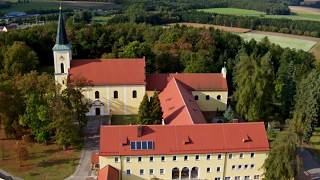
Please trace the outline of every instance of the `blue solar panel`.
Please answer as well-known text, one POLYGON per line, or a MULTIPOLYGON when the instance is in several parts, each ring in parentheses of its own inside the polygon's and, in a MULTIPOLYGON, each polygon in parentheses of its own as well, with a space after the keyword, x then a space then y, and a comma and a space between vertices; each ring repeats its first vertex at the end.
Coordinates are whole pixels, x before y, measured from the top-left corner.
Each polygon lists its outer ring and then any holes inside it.
POLYGON ((142 149, 144 149, 144 150, 148 149, 147 145, 147 141, 143 141, 142 144, 142 149))
POLYGON ((153 142, 152 141, 148 141, 148 149, 153 149, 153 142))
POLYGON ((135 150, 136 148, 136 142, 131 142, 131 150, 135 150))
POLYGON ((140 150, 141 148, 141 141, 137 141, 137 149, 140 150))
POLYGON ((132 141, 131 140, 130 145, 131 150, 149 150, 153 149, 153 141, 132 141))

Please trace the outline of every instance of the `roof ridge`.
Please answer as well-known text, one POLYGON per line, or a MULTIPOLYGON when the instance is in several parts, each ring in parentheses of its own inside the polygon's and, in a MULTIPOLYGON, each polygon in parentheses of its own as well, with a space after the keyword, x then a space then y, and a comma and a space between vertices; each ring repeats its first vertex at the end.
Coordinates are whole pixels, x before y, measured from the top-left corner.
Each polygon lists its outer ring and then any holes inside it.
POLYGON ((173 75, 172 80, 174 80, 174 84, 175 83, 178 90, 179 94, 181 97, 184 105, 187 109, 188 114, 191 119, 192 124, 194 124, 194 123, 193 119, 189 110, 189 108, 185 101, 184 97, 181 92, 180 90, 180 86, 179 88, 178 83, 175 77, 173 75))

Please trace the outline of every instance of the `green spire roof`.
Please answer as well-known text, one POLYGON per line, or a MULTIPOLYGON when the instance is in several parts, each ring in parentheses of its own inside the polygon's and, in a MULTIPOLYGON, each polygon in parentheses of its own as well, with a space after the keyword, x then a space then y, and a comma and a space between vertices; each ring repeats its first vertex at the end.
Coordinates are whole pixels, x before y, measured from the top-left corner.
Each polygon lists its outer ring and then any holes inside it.
POLYGON ((58 22, 57 33, 56 40, 56 44, 61 45, 68 45, 69 43, 68 39, 67 38, 66 30, 65 29, 64 20, 62 14, 62 9, 60 4, 59 20, 58 22))

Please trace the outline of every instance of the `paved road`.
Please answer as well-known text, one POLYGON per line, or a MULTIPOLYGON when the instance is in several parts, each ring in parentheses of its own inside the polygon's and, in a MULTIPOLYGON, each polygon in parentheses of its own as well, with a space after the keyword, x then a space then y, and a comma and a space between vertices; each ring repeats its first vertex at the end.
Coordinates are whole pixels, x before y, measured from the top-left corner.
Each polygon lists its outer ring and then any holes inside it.
POLYGON ((313 156, 310 151, 304 148, 300 151, 300 153, 299 154, 303 161, 303 173, 302 171, 297 179, 300 180, 320 180, 320 162, 317 161, 313 156))
POLYGON ((96 119, 97 120, 89 120, 88 123, 86 130, 85 144, 80 159, 79 165, 76 170, 74 174, 67 178, 66 180, 82 180, 95 179, 95 178, 91 173, 91 154, 94 152, 98 152, 99 148, 99 134, 100 120, 96 119))
POLYGON ((1 169, 0 170, 0 179, 9 180, 24 180, 22 178, 16 177, 1 169))

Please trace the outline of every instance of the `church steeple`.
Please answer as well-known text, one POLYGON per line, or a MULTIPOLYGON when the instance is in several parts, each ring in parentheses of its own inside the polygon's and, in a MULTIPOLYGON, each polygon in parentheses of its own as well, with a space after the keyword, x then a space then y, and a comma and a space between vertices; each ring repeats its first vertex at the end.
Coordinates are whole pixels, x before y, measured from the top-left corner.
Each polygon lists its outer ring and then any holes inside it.
POLYGON ((62 8, 60 3, 59 12, 59 18, 57 30, 56 43, 56 44, 63 45, 68 45, 69 43, 68 41, 66 32, 64 23, 64 19, 62 13, 62 8))

